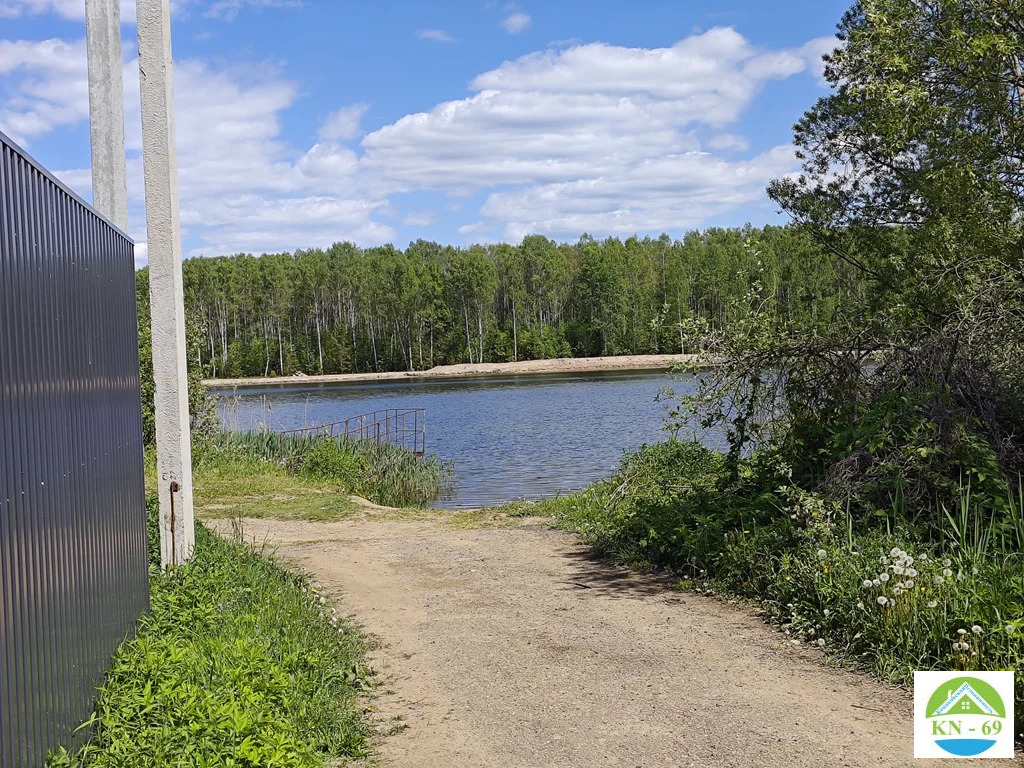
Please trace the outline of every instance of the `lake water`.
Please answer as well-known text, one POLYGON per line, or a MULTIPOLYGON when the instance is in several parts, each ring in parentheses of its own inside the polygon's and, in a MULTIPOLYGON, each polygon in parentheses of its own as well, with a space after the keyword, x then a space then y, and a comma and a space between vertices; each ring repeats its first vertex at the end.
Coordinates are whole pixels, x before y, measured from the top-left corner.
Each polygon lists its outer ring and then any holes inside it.
POLYGON ((578 490, 612 474, 626 451, 668 438, 662 428, 666 405, 655 401, 660 390, 669 385, 678 392, 692 392, 696 381, 691 377, 647 372, 394 381, 314 386, 272 386, 211 393, 221 396, 219 409, 225 428, 243 432, 263 427, 276 431, 328 423, 384 408, 426 408, 427 450, 455 463, 455 496, 436 502, 435 507, 474 507, 524 499, 535 499, 578 490))

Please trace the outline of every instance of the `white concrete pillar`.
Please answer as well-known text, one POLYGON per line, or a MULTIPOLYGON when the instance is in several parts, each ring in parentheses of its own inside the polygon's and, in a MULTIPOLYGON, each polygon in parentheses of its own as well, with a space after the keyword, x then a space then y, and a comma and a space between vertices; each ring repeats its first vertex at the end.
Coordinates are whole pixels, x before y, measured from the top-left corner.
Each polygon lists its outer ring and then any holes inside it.
POLYGON ((128 232, 128 220, 125 159, 125 141, 119 0, 85 0, 92 166, 92 184, 93 206, 123 231, 128 232))
POLYGON ((194 524, 182 272, 177 169, 174 124, 170 17, 168 0, 137 0, 137 15, 143 146, 155 395, 156 438, 161 530, 161 561, 164 566, 182 564, 190 558, 194 547, 194 524))

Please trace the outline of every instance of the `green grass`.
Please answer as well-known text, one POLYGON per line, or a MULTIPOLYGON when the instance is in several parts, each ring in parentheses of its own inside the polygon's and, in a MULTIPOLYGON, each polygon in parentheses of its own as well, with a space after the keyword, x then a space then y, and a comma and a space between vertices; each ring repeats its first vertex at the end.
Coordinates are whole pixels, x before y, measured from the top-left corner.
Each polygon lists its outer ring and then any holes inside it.
POLYGON ((380 505, 399 507, 424 506, 442 496, 449 490, 453 481, 454 469, 452 463, 442 461, 435 455, 420 458, 402 446, 358 440, 341 442, 324 437, 293 435, 284 437, 272 432, 251 433, 221 433, 208 440, 202 447, 194 462, 198 469, 207 458, 215 460, 225 457, 252 458, 274 463, 292 474, 323 481, 331 481, 380 505))
POLYGON ((215 461, 205 461, 197 467, 194 476, 195 505, 198 513, 204 518, 266 518, 323 521, 336 520, 354 516, 360 508, 350 500, 348 490, 339 482, 292 475, 276 464, 255 458, 226 456, 215 461))
POLYGON ((323 766, 327 760, 362 757, 368 753, 368 732, 357 705, 357 693, 372 683, 364 661, 365 646, 355 628, 332 617, 329 604, 304 577, 283 569, 270 555, 218 537, 197 525, 197 547, 192 563, 164 574, 151 571, 151 612, 141 619, 137 634, 119 647, 92 717, 93 740, 72 755, 64 751, 51 757, 48 768, 184 766, 323 766))
MULTIPOLYGON (((575 532, 598 553, 635 566, 665 568, 678 573, 681 587, 708 590, 752 601, 797 644, 812 643, 837 658, 858 665, 894 682, 909 683, 914 670, 941 669, 1021 670, 1024 666, 1024 555, 1011 529, 1021 517, 1012 500, 1006 520, 993 521, 984 510, 970 506, 968 493, 943 536, 931 539, 910 524, 880 526, 871 520, 854 520, 843 506, 791 486, 763 491, 724 477, 721 458, 694 444, 672 443, 647 447, 625 462, 617 477, 581 493, 545 504, 559 527, 575 532)), ((1018 735, 1024 727, 1024 679, 1018 674, 1016 700, 1018 735)))

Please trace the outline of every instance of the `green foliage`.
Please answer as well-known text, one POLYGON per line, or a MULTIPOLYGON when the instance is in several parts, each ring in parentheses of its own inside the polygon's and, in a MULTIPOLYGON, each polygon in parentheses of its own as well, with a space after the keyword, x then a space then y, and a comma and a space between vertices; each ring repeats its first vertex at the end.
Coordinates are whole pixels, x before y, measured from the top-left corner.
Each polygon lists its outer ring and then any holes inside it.
POLYGON ((359 492, 371 473, 366 455, 346 448, 337 441, 324 439, 316 442, 313 446, 303 457, 302 473, 315 478, 336 480, 353 492, 359 492))
POLYGON ((357 632, 331 615, 314 585, 280 567, 270 555, 222 539, 199 526, 195 557, 189 565, 163 573, 151 571, 151 612, 141 619, 137 633, 119 648, 88 727, 94 729, 91 742, 73 754, 62 751, 47 762, 50 768, 119 766, 306 766, 320 768, 327 759, 363 757, 368 751, 367 731, 356 703, 357 692, 369 685, 368 671, 363 665, 364 646, 357 632))
MULTIPOLYGON (((774 182, 768 191, 804 231, 867 289, 845 294, 829 327, 779 324, 777 313, 751 303, 751 323, 760 329, 753 339, 739 334, 721 344, 729 359, 725 372, 705 391, 702 414, 712 421, 733 423, 738 441, 761 443, 768 438, 784 448, 797 480, 838 498, 847 495, 867 514, 895 500, 934 513, 955 503, 959 485, 969 482, 979 505, 1005 506, 1006 489, 1024 468, 1024 263, 1024 190, 1019 169, 1024 145, 1024 85, 1020 57, 1024 41, 1019 4, 997 0, 922 3, 911 0, 861 0, 848 11, 838 29, 844 44, 827 59, 826 78, 834 90, 806 113, 794 131, 803 174, 774 182), (743 418, 759 424, 761 435, 744 428, 743 418)), ((942 525, 944 516, 932 514, 934 526, 942 525)))
MULTIPOLYGON (((142 427, 144 444, 148 446, 155 443, 156 430, 154 404, 155 388, 152 357, 152 337, 149 295, 148 266, 136 272, 136 287, 139 335, 140 384, 142 409, 142 427)), ((193 437, 201 440, 213 434, 219 427, 215 400, 206 395, 201 368, 190 368, 188 377, 189 405, 193 437)), ((198 348, 200 337, 193 323, 187 323, 187 342, 190 353, 198 348)))
POLYGON ((425 505, 447 493, 453 481, 454 467, 436 456, 420 457, 400 445, 357 440, 339 441, 313 435, 289 435, 284 437, 272 432, 220 433, 207 441, 206 453, 199 453, 193 461, 218 461, 222 458, 248 458, 280 465, 290 472, 321 480, 337 482, 349 491, 382 505, 400 507, 425 505))
MULTIPOLYGON (((1018 527, 1012 532, 1001 527, 1001 518, 983 517, 987 508, 975 506, 965 487, 962 508, 952 515, 941 541, 923 541, 912 519, 892 513, 881 526, 876 519, 856 520, 845 505, 790 484, 778 485, 782 473, 776 455, 764 450, 741 462, 734 480, 726 459, 690 442, 648 446, 625 460, 617 476, 586 491, 553 501, 549 509, 561 527, 574 531, 598 552, 637 566, 670 568, 681 576, 681 585, 722 592, 754 601, 797 642, 811 642, 890 679, 907 683, 915 669, 1019 669, 1024 662, 1024 538, 1020 499, 1008 500, 1018 527)), ((1024 700, 1024 686, 1018 686, 1018 708, 1024 700)))
POLYGON ((639 238, 597 240, 585 235, 575 244, 558 244, 542 236, 527 236, 519 246, 504 244, 458 248, 417 240, 402 252, 390 245, 362 250, 348 243, 292 253, 191 259, 184 263, 185 304, 189 325, 189 364, 194 372, 221 377, 388 370, 420 370, 443 364, 538 359, 582 355, 668 353, 685 350, 680 326, 699 318, 715 329, 731 323, 731 300, 747 291, 747 278, 759 260, 770 273, 780 315, 824 325, 849 287, 845 268, 835 269, 805 234, 774 226, 689 233, 683 240, 639 238), (763 246, 758 254, 750 253, 743 243, 756 234, 763 246))

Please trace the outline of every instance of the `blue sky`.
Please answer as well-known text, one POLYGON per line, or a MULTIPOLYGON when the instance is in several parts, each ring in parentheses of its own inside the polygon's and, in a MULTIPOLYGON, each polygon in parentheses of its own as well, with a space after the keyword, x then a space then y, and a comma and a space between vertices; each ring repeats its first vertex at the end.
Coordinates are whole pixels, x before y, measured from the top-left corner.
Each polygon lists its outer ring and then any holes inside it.
MULTIPOLYGON (((825 0, 773 3, 751 0, 698 3, 681 0, 495 1, 173 0, 176 110, 185 256, 289 250, 348 239, 367 246, 391 241, 401 247, 419 237, 457 244, 518 239, 535 231, 563 241, 590 235, 672 234, 709 226, 782 222, 763 189, 770 179, 797 170, 790 141, 793 121, 825 92, 819 57, 836 44, 832 33, 848 3, 825 0)), ((84 0, 0 0, 0 128, 87 199, 90 195, 88 116, 84 39, 84 0)), ((131 235, 145 244, 133 2, 122 0, 131 235)))

